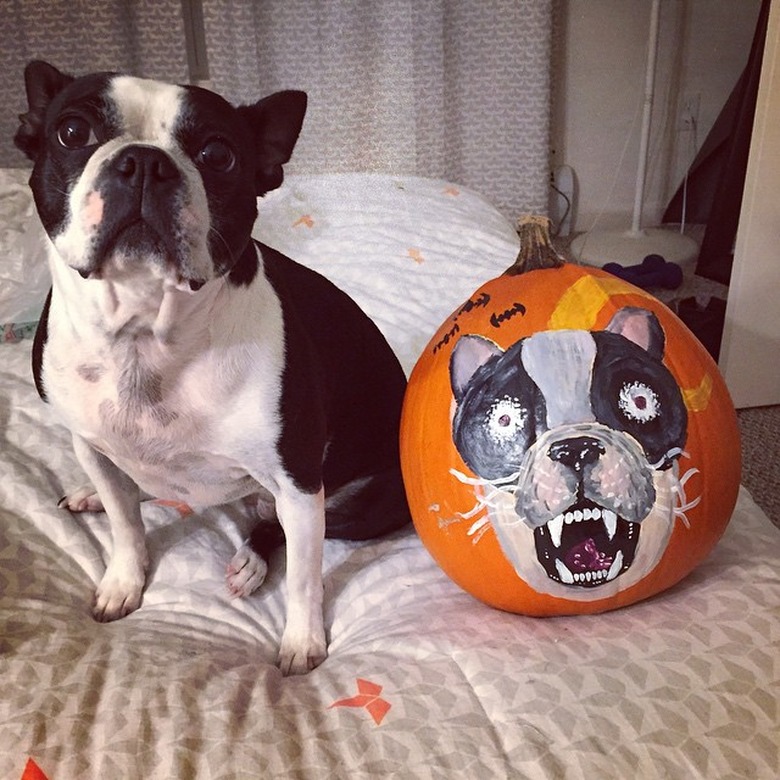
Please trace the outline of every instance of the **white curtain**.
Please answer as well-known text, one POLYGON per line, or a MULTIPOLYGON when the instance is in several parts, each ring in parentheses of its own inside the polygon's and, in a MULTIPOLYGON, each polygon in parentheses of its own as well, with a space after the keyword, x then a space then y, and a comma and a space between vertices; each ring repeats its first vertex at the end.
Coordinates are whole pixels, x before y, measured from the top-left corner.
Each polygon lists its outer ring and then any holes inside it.
POLYGON ((27 109, 23 76, 24 67, 31 59, 45 59, 63 71, 78 75, 103 70, 124 72, 181 83, 188 78, 187 58, 181 0, 100 0, 0 0, 0 107, 0 167, 21 167, 30 164, 13 145, 12 140, 18 126, 18 115, 27 109))
POLYGON ((377 171, 441 177, 478 190, 511 218, 524 211, 546 211, 548 187, 549 77, 551 25, 551 0, 252 0, 203 0, 206 39, 212 87, 236 102, 249 102, 281 88, 299 88, 309 93, 309 109, 301 138, 288 171, 304 172, 377 171))

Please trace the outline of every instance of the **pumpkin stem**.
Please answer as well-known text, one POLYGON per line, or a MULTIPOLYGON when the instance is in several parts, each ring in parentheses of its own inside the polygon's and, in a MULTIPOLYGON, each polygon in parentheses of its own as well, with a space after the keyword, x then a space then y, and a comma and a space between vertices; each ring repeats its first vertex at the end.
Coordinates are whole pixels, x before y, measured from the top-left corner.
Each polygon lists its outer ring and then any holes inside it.
POLYGON ((516 261, 505 271, 505 275, 517 275, 534 270, 559 267, 565 263, 564 259, 560 256, 553 246, 549 233, 550 221, 547 217, 535 215, 524 215, 518 219, 517 231, 520 239, 520 248, 516 261))

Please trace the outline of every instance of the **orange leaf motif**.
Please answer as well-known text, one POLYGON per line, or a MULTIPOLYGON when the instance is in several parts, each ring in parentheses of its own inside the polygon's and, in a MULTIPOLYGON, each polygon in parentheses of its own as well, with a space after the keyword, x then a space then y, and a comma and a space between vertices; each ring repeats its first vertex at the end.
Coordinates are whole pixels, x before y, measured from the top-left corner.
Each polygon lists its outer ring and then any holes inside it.
POLYGON ((49 780, 43 772, 38 766, 32 758, 29 758, 25 767, 21 780, 49 780))
POLYGON ((372 717, 376 725, 380 725, 382 721, 391 708, 390 704, 380 697, 382 686, 357 677, 358 695, 335 701, 328 709, 339 707, 364 708, 372 717))
POLYGON ((422 264, 424 262, 424 258, 420 250, 416 248, 410 248, 408 251, 408 256, 418 264, 422 264))
POLYGON ((293 225, 293 227, 304 226, 308 228, 312 228, 314 224, 314 221, 310 215, 302 215, 293 225))
POLYGON ((183 519, 193 514, 193 509, 188 504, 175 500, 161 499, 157 499, 152 503, 154 503, 160 506, 173 508, 177 510, 181 519, 183 519))

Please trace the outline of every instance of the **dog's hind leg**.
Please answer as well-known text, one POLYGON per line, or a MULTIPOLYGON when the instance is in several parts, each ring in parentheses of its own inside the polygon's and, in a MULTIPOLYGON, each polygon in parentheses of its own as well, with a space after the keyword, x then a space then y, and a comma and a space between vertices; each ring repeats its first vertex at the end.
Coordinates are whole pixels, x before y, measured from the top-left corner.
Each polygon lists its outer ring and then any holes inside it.
MULTIPOLYGON (((57 507, 74 513, 91 512, 104 512, 105 510, 102 500, 96 491, 93 485, 87 484, 76 489, 61 498, 58 502, 57 507)), ((142 491, 139 494, 140 501, 152 500, 154 497, 142 491)))
POLYGON ((400 469, 394 466, 366 478, 359 478, 336 490, 326 497, 326 538, 344 539, 357 541, 375 538, 397 530, 412 522, 407 503, 400 469))
POLYGON ((59 509, 66 509, 71 512, 77 513, 84 512, 103 512, 104 508, 103 503, 92 485, 88 484, 80 487, 74 490, 60 499, 57 505, 59 509))
POLYGON ((225 582, 232 597, 247 597, 263 584, 267 573, 270 556, 273 551, 284 544, 284 533, 276 517, 274 499, 270 493, 264 490, 261 492, 244 500, 247 506, 254 504, 253 508, 260 521, 253 530, 248 540, 241 546, 227 566, 225 582))

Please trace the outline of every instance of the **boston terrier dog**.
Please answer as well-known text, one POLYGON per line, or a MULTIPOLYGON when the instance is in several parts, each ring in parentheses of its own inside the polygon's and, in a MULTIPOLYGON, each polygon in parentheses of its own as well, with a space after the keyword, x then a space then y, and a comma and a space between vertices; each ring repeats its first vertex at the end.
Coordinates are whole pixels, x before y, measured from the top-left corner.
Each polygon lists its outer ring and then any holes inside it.
POLYGON ((25 71, 28 105, 14 142, 35 163, 30 182, 47 241, 53 283, 32 349, 36 388, 71 431, 75 453, 92 484, 67 495, 60 504, 73 512, 106 510, 114 546, 94 599, 94 617, 101 622, 118 619, 140 607, 148 562, 139 503, 142 496, 163 497, 199 508, 244 499, 256 506, 261 523, 226 568, 230 592, 245 597, 263 583, 270 549, 286 540, 288 612, 278 657, 283 673, 305 673, 326 659, 327 647, 322 612, 322 557, 324 536, 362 540, 396 529, 409 520, 399 468, 398 427, 406 377, 379 330, 349 297, 319 275, 250 238, 259 196, 279 186, 302 125, 307 95, 294 91, 278 92, 252 105, 235 107, 213 92, 106 72, 73 78, 42 62, 32 62, 25 71))
POLYGON ((662 361, 666 336, 656 316, 649 310, 626 306, 617 311, 604 331, 552 330, 535 333, 504 350, 483 336, 465 335, 455 345, 450 362, 450 379, 456 406, 453 422, 453 441, 465 463, 479 477, 489 518, 503 551, 520 576, 538 591, 569 600, 590 601, 608 596, 644 578, 662 556, 676 519, 697 502, 680 507, 676 503, 685 496, 677 465, 687 438, 687 411, 678 383, 662 361))

